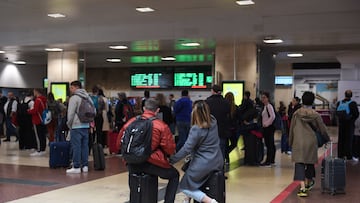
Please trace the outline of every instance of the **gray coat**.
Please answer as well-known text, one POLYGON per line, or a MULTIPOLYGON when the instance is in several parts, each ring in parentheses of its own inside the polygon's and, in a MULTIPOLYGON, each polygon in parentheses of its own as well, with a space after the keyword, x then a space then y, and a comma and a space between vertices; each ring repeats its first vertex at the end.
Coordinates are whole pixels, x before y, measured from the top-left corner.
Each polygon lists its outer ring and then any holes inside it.
POLYGON ((317 139, 314 130, 313 131, 309 124, 310 123, 324 136, 328 137, 327 133, 326 128, 319 114, 312 109, 300 108, 293 115, 291 122, 289 137, 289 143, 292 148, 292 161, 296 163, 300 163, 313 164, 317 163, 318 159, 317 151, 318 153, 317 139))
POLYGON ((92 100, 88 94, 84 89, 77 89, 74 94, 70 97, 68 106, 67 117, 67 125, 70 129, 81 128, 89 128, 89 123, 81 123, 78 117, 77 113, 82 100, 82 98, 80 97, 88 98, 91 103, 92 101, 92 100))
POLYGON ((223 165, 224 161, 220 148, 219 143, 218 130, 216 120, 213 116, 212 118, 211 128, 207 129, 201 128, 196 125, 192 126, 190 130, 189 135, 184 145, 181 150, 171 157, 170 162, 175 163, 179 161, 189 154, 193 154, 193 158, 186 172, 182 178, 180 184, 180 189, 184 189, 191 190, 199 189, 206 181, 210 172, 223 169, 223 165))

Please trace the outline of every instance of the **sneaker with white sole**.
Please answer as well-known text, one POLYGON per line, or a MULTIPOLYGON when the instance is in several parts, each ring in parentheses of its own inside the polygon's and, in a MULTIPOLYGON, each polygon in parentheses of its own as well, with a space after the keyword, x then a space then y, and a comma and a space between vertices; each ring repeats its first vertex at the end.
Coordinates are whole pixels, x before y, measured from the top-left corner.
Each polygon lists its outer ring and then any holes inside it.
POLYGON ((43 154, 40 152, 36 151, 32 153, 31 152, 30 156, 41 156, 43 154))
POLYGON ((82 172, 87 173, 88 171, 88 166, 84 166, 83 168, 82 166, 82 172))
POLYGON ((213 200, 212 198, 211 203, 217 203, 219 202, 214 199, 213 200))
POLYGON ((79 168, 69 168, 71 169, 67 169, 66 172, 67 173, 76 174, 81 173, 81 169, 79 168))

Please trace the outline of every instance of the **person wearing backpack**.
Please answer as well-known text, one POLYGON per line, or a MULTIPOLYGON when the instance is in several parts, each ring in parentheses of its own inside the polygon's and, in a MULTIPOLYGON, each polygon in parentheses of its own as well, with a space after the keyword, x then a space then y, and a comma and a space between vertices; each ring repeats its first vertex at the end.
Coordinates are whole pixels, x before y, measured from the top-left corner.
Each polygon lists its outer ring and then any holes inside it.
POLYGON ((115 108, 115 125, 116 129, 121 129, 124 124, 131 118, 134 116, 134 111, 132 106, 128 100, 125 92, 121 92, 119 93, 118 94, 119 100, 116 105, 115 108))
POLYGON ((28 92, 25 98, 18 104, 17 111, 17 117, 16 115, 18 125, 19 143, 19 148, 20 150, 27 149, 36 149, 37 144, 36 141, 35 134, 33 129, 32 118, 30 114, 28 113, 28 109, 32 109, 34 105, 33 97, 31 92, 28 92))
POLYGON ((95 123, 95 131, 96 139, 97 143, 99 143, 103 146, 105 146, 106 142, 105 143, 105 138, 103 135, 103 127, 104 119, 102 113, 105 109, 105 103, 102 95, 99 94, 100 90, 101 89, 97 86, 94 86, 92 89, 92 93, 91 98, 96 109, 96 116, 94 121, 95 123))
POLYGON ((270 167, 274 164, 275 164, 275 157, 276 149, 274 140, 274 136, 275 128, 273 124, 275 117, 276 117, 275 112, 273 105, 269 102, 270 98, 270 94, 267 92, 263 92, 261 96, 261 100, 264 105, 263 109, 261 113, 262 120, 263 134, 264 139, 267 150, 267 154, 265 162, 263 162, 261 166, 270 167))
POLYGON ((91 98, 88 94, 85 89, 82 89, 82 85, 80 81, 74 81, 70 83, 70 91, 72 95, 70 98, 68 105, 67 118, 67 125, 70 130, 70 139, 72 154, 73 167, 66 170, 66 173, 82 173, 80 172, 87 173, 88 171, 88 157, 89 151, 88 147, 90 122, 94 119, 95 115, 95 108, 91 98), (93 109, 91 116, 87 118, 86 116, 88 113, 84 112, 86 109, 81 106, 85 103, 90 104, 89 106, 93 109))
POLYGON ((29 155, 31 156, 40 156, 45 154, 46 144, 46 127, 47 126, 42 123, 42 118, 41 116, 46 107, 47 102, 47 98, 42 94, 42 90, 37 88, 36 87, 33 91, 35 99, 34 100, 34 108, 28 110, 28 113, 31 114, 32 118, 32 122, 35 134, 35 136, 37 144, 37 151, 34 152, 29 155))
MULTIPOLYGON (((351 100, 352 96, 352 91, 350 90, 346 90, 345 93, 345 98, 341 101, 338 102, 337 107, 337 111, 339 123, 338 132, 338 156, 339 158, 343 158, 349 160, 353 159, 352 152, 352 148, 355 126, 355 122, 359 115, 358 107, 356 102, 351 100)), ((354 158, 355 161, 358 161, 358 159, 354 158)))
MULTIPOLYGON (((179 180, 179 172, 169 162, 167 158, 175 153, 175 144, 172 133, 167 125, 159 119, 156 119, 156 115, 159 111, 159 106, 157 100, 150 98, 146 100, 144 108, 144 113, 140 116, 135 117, 131 119, 121 128, 117 141, 118 149, 122 149, 123 157, 127 163, 129 174, 139 174, 143 173, 160 177, 160 178, 169 180, 167 185, 164 199, 164 203, 173 203, 175 200, 175 196, 177 191, 179 180), (129 139, 129 131, 132 131, 133 126, 132 123, 139 122, 138 118, 142 120, 141 122, 145 122, 149 120, 152 122, 152 128, 150 132, 151 138, 151 143, 143 141, 145 147, 152 148, 148 154, 140 154, 145 157, 145 161, 138 163, 130 163, 130 158, 134 159, 141 158, 135 155, 131 156, 126 149, 128 149, 130 153, 132 149, 136 149, 134 145, 130 145, 125 141, 129 139)), ((130 143, 137 143, 135 140, 130 143)), ((147 129, 143 130, 147 132, 147 129)), ((130 183, 129 186, 131 189, 130 183)))

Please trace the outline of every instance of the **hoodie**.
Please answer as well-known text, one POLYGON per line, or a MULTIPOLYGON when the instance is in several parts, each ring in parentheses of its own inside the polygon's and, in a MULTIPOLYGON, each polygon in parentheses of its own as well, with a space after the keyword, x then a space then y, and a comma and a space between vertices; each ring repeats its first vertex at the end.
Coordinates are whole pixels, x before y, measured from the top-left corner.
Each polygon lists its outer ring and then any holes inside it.
POLYGON ((81 123, 77 115, 78 110, 82 100, 82 98, 86 98, 90 100, 92 103, 92 100, 88 93, 83 89, 77 89, 71 97, 70 97, 68 106, 67 117, 67 126, 71 129, 85 128, 89 128, 89 123, 81 123))
POLYGON ((37 96, 34 101, 34 107, 28 110, 28 112, 32 117, 32 123, 36 125, 40 125, 42 121, 41 117, 42 113, 46 107, 47 101, 46 97, 42 95, 38 96, 37 96))
POLYGON ((322 136, 329 138, 327 132, 325 124, 323 122, 321 117, 315 110, 303 107, 296 111, 293 115, 292 120, 290 127, 289 140, 289 144, 292 148, 292 160, 296 163, 300 163, 313 164, 317 163, 318 158, 317 153, 318 149, 317 140, 315 132, 311 127, 310 124, 319 132, 320 132, 322 136))

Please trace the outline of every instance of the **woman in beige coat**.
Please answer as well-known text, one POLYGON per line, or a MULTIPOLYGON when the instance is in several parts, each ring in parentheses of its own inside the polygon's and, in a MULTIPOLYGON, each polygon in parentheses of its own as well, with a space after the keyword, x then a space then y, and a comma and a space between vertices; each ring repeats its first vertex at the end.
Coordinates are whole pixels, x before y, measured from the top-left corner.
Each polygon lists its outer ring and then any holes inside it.
POLYGON ((295 162, 294 181, 300 181, 301 187, 298 196, 303 197, 308 196, 308 193, 314 185, 315 170, 314 165, 318 160, 318 150, 317 139, 313 128, 319 132, 324 136, 328 138, 326 128, 320 116, 316 111, 312 109, 312 105, 314 101, 315 97, 312 92, 304 92, 303 97, 302 95, 303 106, 294 113, 292 118, 291 127, 290 125, 289 143, 292 148, 292 161, 295 162))

